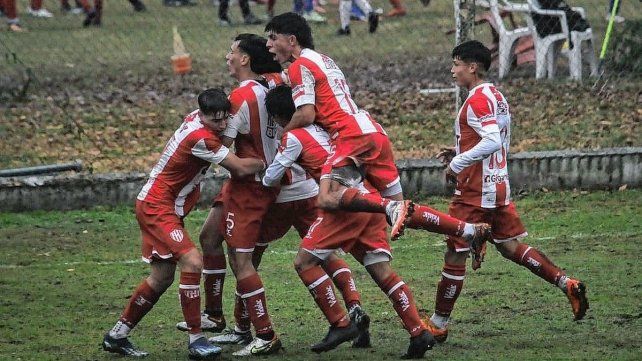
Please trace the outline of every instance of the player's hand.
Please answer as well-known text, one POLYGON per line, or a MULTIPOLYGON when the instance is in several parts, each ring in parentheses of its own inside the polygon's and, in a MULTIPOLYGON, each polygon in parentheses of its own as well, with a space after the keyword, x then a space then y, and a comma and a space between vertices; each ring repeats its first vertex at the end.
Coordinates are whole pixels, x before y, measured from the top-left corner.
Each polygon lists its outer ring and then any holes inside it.
POLYGON ((450 167, 451 166, 446 166, 445 173, 446 184, 451 184, 456 185, 457 183, 457 176, 458 174, 453 171, 450 167))
POLYGON ((438 153, 436 157, 443 163, 441 164, 449 164, 452 160, 456 154, 455 149, 453 148, 441 148, 439 153, 438 153))

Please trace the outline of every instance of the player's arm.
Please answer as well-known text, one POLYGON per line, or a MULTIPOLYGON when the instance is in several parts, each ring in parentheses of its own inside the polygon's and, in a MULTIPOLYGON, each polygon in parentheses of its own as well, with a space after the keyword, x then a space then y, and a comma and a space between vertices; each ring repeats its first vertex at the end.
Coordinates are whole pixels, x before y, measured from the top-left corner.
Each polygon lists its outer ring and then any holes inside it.
POLYGON ((287 126, 284 128, 284 132, 307 126, 313 123, 316 117, 315 102, 315 81, 314 76, 311 71, 301 64, 297 64, 289 67, 289 74, 291 83, 293 100, 296 110, 287 126))
POLYGON ((233 177, 239 178, 255 174, 262 171, 266 169, 266 165, 264 161, 256 158, 241 158, 237 157, 234 153, 228 152, 227 156, 220 162, 218 164, 226 169, 231 173, 233 177))
POLYGON ((464 169, 486 158, 497 151, 501 149, 501 138, 499 129, 494 112, 489 103, 483 99, 471 103, 468 110, 469 114, 468 119, 468 123, 475 131, 479 135, 481 139, 477 144, 467 151, 459 154, 453 158, 449 165, 449 171, 459 174, 464 169))
POLYGON ((227 169, 235 177, 242 177, 254 174, 260 172, 266 168, 265 162, 259 159, 253 158, 239 158, 225 146, 221 144, 218 138, 205 138, 197 140, 191 150, 192 154, 197 157, 213 164, 218 164, 227 169))
POLYGON ((249 107, 246 101, 237 93, 230 94, 230 100, 232 107, 228 121, 227 126, 219 136, 222 144, 227 147, 230 148, 232 144, 239 134, 249 134, 250 112, 249 107))
POLYGON ((281 144, 273 162, 268 167, 262 180, 263 185, 269 187, 275 187, 280 185, 282 177, 285 173, 300 156, 302 149, 302 145, 298 139, 290 133, 285 133, 282 138, 281 144))

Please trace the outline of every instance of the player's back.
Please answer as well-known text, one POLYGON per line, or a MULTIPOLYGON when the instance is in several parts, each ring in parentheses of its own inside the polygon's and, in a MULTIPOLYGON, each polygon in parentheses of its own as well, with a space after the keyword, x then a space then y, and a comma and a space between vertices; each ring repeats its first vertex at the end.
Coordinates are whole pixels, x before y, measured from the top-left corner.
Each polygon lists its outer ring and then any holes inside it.
POLYGON ((330 136, 326 131, 316 124, 312 124, 305 127, 291 130, 284 136, 284 141, 289 143, 281 146, 286 146, 295 147, 298 154, 298 159, 294 160, 318 182, 321 175, 321 170, 331 150, 330 143, 330 136))
POLYGON ((328 131, 333 138, 337 136, 348 137, 378 132, 386 134, 382 127, 372 119, 368 112, 359 109, 353 100, 345 77, 343 73, 332 59, 311 49, 303 49, 300 56, 289 68, 289 75, 293 90, 293 97, 294 103, 298 107, 304 104, 314 104, 316 112, 315 121, 328 131))
POLYGON ((195 202, 200 190, 198 186, 211 163, 194 155, 194 152, 202 151, 219 152, 222 146, 218 137, 214 132, 201 123, 198 109, 187 116, 168 142, 165 147, 158 162, 154 165, 147 182, 138 195, 138 200, 174 207, 176 212, 180 216, 187 214, 195 202))

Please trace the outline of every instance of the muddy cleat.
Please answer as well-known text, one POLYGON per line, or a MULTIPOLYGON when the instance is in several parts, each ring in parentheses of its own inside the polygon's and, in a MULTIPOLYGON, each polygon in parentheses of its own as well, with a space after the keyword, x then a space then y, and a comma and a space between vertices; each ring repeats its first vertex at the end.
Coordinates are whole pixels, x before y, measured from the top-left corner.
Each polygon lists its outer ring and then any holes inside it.
POLYGON ((366 313, 361 307, 357 305, 350 310, 349 315, 351 322, 354 323, 359 331, 358 336, 353 340, 352 347, 357 348, 367 348, 371 347, 369 328, 370 322, 370 317, 366 313))
POLYGON ((268 341, 255 337, 254 340, 247 345, 242 349, 232 354, 235 356, 267 355, 276 353, 282 348, 282 344, 279 338, 275 334, 272 340, 268 341))
POLYGON ((104 337, 102 344, 103 350, 113 353, 135 358, 141 358, 145 357, 149 355, 148 353, 139 349, 130 342, 127 338, 122 338, 118 339, 111 337, 108 332, 104 337))
POLYGON ((188 345, 188 358, 196 360, 210 360, 214 359, 218 357, 223 350, 219 347, 210 343, 205 337, 201 337, 196 340, 188 345))
POLYGON ((328 332, 321 342, 311 346, 311 350, 317 353, 326 352, 331 350, 335 348, 342 343, 355 339, 359 334, 359 330, 356 325, 352 321, 348 326, 344 327, 340 327, 330 326, 328 332))
POLYGON ((566 294, 568 299, 571 304, 574 316, 574 320, 581 320, 585 316, 586 312, 589 308, 589 302, 586 296, 586 286, 580 281, 576 279, 569 278, 567 281, 567 286, 566 294))
POLYGON ((245 332, 238 332, 233 329, 225 329, 222 334, 215 336, 209 338, 208 340, 213 343, 220 344, 234 344, 241 345, 245 346, 252 342, 253 338, 251 333, 249 330, 245 332))
POLYGON ((414 204, 409 200, 405 200, 401 201, 391 201, 386 207, 386 217, 388 222, 391 226, 391 231, 390 236, 393 241, 397 239, 402 235, 406 225, 408 221, 414 210, 414 204))
POLYGON ((349 26, 344 27, 346 28, 340 28, 338 29, 336 34, 339 36, 350 36, 351 34, 351 30, 349 26))
POLYGON ((441 343, 445 342, 448 336, 448 329, 446 328, 441 328, 437 327, 429 318, 427 319, 422 319, 423 322, 426 327, 428 332, 432 335, 436 342, 441 343))
POLYGON ((372 11, 368 16, 368 27, 369 33, 373 33, 377 30, 379 23, 379 16, 376 12, 372 11))
POLYGON ((435 343, 435 339, 433 337, 428 331, 424 330, 420 335, 410 338, 410 343, 406 354, 402 355, 400 359, 420 359, 424 357, 425 352, 429 350, 433 347, 435 343))
MULTIPOLYGON (((222 332, 226 326, 226 322, 224 316, 217 317, 211 316, 204 312, 201 315, 201 327, 202 331, 206 331, 216 333, 222 332)), ((183 321, 176 324, 176 329, 183 331, 189 331, 186 321, 183 321)))
POLYGON ((474 229, 474 234, 468 237, 464 237, 470 244, 470 249, 472 261, 472 266, 473 270, 479 269, 484 259, 486 252, 486 241, 493 241, 492 237, 491 226, 485 223, 478 223, 473 225, 474 229))

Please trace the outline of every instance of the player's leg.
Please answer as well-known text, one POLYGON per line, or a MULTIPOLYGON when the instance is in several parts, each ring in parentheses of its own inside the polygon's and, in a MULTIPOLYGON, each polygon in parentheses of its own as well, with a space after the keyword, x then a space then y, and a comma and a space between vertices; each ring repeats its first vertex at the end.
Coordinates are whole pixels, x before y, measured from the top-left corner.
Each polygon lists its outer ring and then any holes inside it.
POLYGON ((330 276, 333 282, 343 297, 346 308, 350 311, 355 307, 359 307, 361 305, 360 296, 353 278, 352 273, 346 261, 338 256, 334 252, 323 261, 322 267, 328 276, 330 276))
MULTIPOLYGON (((423 320, 426 326, 437 342, 442 342, 446 341, 448 334, 447 326, 452 312, 463 287, 466 269, 466 261, 468 257, 469 249, 452 246, 452 241, 448 241, 450 242, 444 256, 444 263, 441 274, 441 278, 438 284, 435 299, 435 311, 429 319, 423 320)), ((467 243, 459 241, 461 247, 466 247, 467 243)))
POLYGON ((485 223, 470 223, 437 210, 425 205, 414 203, 412 212, 405 226, 405 228, 426 230, 435 233, 464 238, 476 248, 479 248, 485 242, 491 239, 491 226, 485 223))
POLYGON ((106 351, 116 353, 135 358, 140 357, 146 357, 148 353, 139 349, 131 343, 128 339, 130 332, 153 307, 160 297, 173 282, 176 265, 173 261, 155 260, 151 264, 151 273, 136 289, 133 293, 126 307, 116 323, 110 331, 104 336, 103 343, 103 349, 106 351))
POLYGON ((194 247, 180 256, 179 261, 180 273, 179 298, 182 311, 188 330, 189 341, 188 350, 190 358, 202 359, 215 357, 222 352, 221 348, 210 343, 205 336, 201 328, 200 295, 200 280, 203 267, 202 254, 194 247))
POLYGON ((351 31, 349 26, 350 24, 350 18, 352 6, 352 0, 340 0, 339 4, 339 8, 340 28, 337 32, 337 35, 350 35, 351 31))
POLYGON ((311 350, 318 353, 328 351, 335 348, 340 344, 354 339, 358 334, 358 329, 351 321, 346 311, 338 301, 334 290, 332 281, 329 276, 320 265, 327 256, 333 253, 332 249, 321 253, 300 248, 294 263, 295 268, 300 278, 311 294, 330 325, 329 331, 322 341, 312 346, 311 350))
POLYGON ((252 256, 254 248, 249 249, 228 247, 228 255, 231 268, 237 280, 237 292, 245 305, 251 322, 255 329, 256 334, 256 338, 244 348, 234 353, 235 356, 248 356, 254 354, 269 354, 277 352, 281 347, 281 342, 274 331, 273 326, 268 311, 263 283, 252 262, 252 256))
POLYGON ((431 334, 427 331, 420 317, 414 301, 412 292, 408 286, 398 275, 392 268, 390 264, 390 256, 386 253, 370 253, 363 259, 363 263, 371 276, 378 286, 389 298, 396 312, 401 319, 405 329, 407 330, 410 336, 410 342, 407 352, 401 357, 405 359, 423 358, 425 352, 433 347, 435 341, 431 334))
POLYGON ((558 287, 565 293, 571 304, 575 320, 581 320, 589 307, 585 285, 579 280, 568 277, 564 271, 556 265, 540 250, 518 241, 527 235, 526 231, 517 212, 514 203, 494 209, 492 225, 494 242, 501 254, 506 258, 528 269, 537 276, 558 287))
POLYGON ((379 22, 379 15, 373 9, 369 1, 367 0, 354 0, 354 2, 361 11, 368 16, 369 33, 373 33, 376 32, 379 22))

